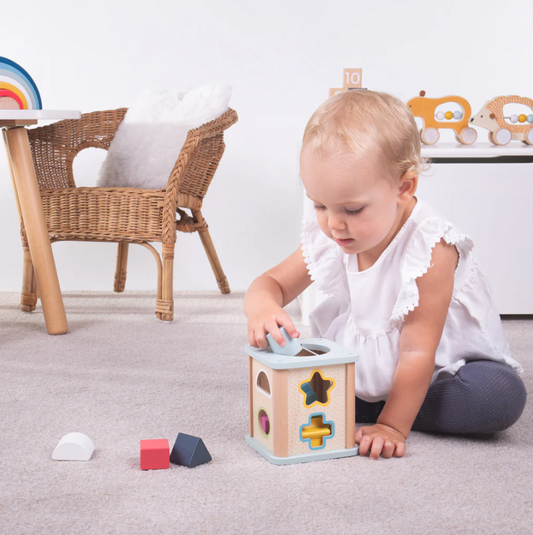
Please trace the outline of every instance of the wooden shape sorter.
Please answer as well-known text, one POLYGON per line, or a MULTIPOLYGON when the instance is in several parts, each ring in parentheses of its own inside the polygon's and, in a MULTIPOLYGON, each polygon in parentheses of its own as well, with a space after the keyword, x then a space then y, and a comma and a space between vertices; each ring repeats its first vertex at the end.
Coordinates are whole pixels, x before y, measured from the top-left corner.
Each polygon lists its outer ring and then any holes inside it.
MULTIPOLYGON (((289 464, 357 455, 358 447, 355 443, 355 364, 358 359, 357 355, 336 343, 326 339, 317 338, 300 341, 301 351, 294 355, 276 354, 270 346, 266 351, 248 345, 244 348, 249 357, 249 384, 250 410, 249 433, 246 437, 246 442, 270 462, 276 464, 289 464)), ((282 327, 283 335, 289 340, 289 336, 282 327)))

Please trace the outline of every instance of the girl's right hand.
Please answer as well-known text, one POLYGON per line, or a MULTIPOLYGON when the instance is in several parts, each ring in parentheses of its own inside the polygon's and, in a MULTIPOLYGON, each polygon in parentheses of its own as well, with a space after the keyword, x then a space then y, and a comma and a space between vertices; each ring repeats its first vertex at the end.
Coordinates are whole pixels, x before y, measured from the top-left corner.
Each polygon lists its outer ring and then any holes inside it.
POLYGON ((281 346, 285 346, 285 340, 279 328, 283 326, 292 338, 296 338, 301 335, 296 329, 291 319, 282 307, 276 304, 269 304, 268 306, 256 312, 253 317, 248 318, 248 338, 249 342, 252 347, 258 347, 264 350, 269 347, 265 334, 270 333, 276 342, 281 346))

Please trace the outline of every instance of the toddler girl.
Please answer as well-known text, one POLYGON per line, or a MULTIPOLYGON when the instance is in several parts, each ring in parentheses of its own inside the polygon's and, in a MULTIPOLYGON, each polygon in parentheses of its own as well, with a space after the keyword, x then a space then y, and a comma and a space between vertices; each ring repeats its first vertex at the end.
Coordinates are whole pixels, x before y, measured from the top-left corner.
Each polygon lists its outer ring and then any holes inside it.
POLYGON ((316 212, 304 216, 300 248, 283 261, 253 281, 245 297, 249 344, 267 349, 266 332, 284 346, 279 326, 284 326, 292 337, 300 336, 284 308, 314 281, 329 297, 310 314, 312 337, 326 337, 359 353, 356 369, 356 422, 374 424, 357 428, 356 438, 361 454, 372 458, 402 456, 410 429, 464 434, 491 433, 510 427, 519 417, 527 400, 524 384, 517 374, 524 370, 511 356, 489 285, 473 253, 474 241, 428 204, 416 197, 418 174, 422 167, 419 136, 413 115, 405 104, 389 94, 355 89, 335 96, 323 103, 309 120, 304 135, 300 161, 301 180, 316 212))

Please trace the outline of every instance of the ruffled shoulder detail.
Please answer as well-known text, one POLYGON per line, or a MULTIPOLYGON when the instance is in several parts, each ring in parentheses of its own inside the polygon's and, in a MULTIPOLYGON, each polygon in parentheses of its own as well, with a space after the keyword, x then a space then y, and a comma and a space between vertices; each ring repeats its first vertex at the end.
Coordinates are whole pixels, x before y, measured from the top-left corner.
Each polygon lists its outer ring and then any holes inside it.
POLYGON ((456 272, 454 292, 458 289, 457 285, 460 279, 465 279, 459 271, 463 272, 468 269, 471 253, 474 247, 474 242, 470 237, 462 233, 450 222, 439 218, 431 217, 422 221, 414 232, 406 247, 401 263, 401 272, 402 284, 400 292, 392 312, 391 321, 400 321, 419 304, 419 293, 416 279, 425 274, 431 266, 431 258, 434 247, 443 239, 457 248, 460 256, 459 263, 456 272))
POLYGON ((322 232, 313 213, 303 217, 301 239, 303 254, 311 279, 317 283, 319 289, 326 294, 337 297, 344 302, 349 302, 349 290, 346 271, 346 254, 329 238, 322 232))

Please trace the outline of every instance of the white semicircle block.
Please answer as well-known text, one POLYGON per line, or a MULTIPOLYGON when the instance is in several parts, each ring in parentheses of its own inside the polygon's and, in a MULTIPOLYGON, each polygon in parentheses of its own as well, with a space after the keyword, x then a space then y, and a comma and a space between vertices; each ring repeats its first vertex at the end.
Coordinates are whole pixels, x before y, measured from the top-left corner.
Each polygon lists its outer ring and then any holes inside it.
POLYGON ((95 448, 94 449, 94 444, 88 436, 79 432, 73 432, 65 435, 61 439, 54 450, 52 456, 52 460, 61 460, 84 461, 90 460, 95 448))

